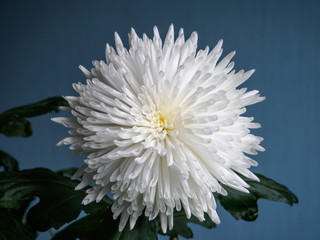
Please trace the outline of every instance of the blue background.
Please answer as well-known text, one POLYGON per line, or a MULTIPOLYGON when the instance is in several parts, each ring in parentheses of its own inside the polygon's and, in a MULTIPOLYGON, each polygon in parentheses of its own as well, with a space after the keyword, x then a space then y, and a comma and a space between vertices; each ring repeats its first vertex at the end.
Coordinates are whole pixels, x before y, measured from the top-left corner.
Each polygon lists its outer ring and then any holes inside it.
MULTIPOLYGON (((265 138, 262 144, 267 150, 255 158, 260 165, 252 170, 263 174, 287 186, 299 196, 300 203, 292 207, 282 204, 263 200, 259 200, 260 216, 255 222, 236 221, 220 205, 217 209, 223 223, 215 229, 209 230, 191 224, 195 239, 315 239, 320 235, 319 220, 320 207, 319 150, 319 100, 318 93, 320 85, 319 63, 320 49, 320 1, 240 1, 236 0, 200 1, 148 1, 1 1, 0 14, 0 112, 16 106, 34 102, 54 95, 75 95, 71 83, 86 80, 78 68, 79 63, 90 69, 92 60, 104 59, 104 49, 107 42, 114 46, 113 34, 116 30, 125 42, 132 26, 140 36, 143 32, 152 37, 152 27, 157 25, 163 38, 170 24, 174 23, 176 31, 182 26, 188 36, 193 30, 199 33, 199 48, 203 48, 207 45, 212 49, 219 39, 224 39, 224 55, 233 50, 237 51, 235 58, 237 70, 256 68, 256 72, 244 85, 250 89, 257 89, 268 98, 263 102, 248 108, 247 116, 252 115, 263 127, 253 132, 265 138)), ((47 167, 54 170, 81 165, 82 158, 72 157, 68 148, 56 148, 55 143, 68 134, 66 129, 50 121, 52 114, 31 119, 34 127, 34 134, 30 139, 0 137, 0 148, 10 153, 20 161, 21 168, 47 167)), ((49 235, 45 233, 38 239, 49 239, 49 235)))

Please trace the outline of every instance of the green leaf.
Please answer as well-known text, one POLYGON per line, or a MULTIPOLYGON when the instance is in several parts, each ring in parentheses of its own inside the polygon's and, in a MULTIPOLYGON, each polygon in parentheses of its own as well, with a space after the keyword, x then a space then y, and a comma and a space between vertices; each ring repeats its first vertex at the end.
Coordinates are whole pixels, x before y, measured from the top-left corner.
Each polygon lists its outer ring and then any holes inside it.
MULTIPOLYGON (((294 203, 298 203, 298 199, 296 195, 292 192, 285 186, 281 184, 280 184, 275 181, 260 174, 256 174, 256 175, 260 180, 260 182, 252 181, 248 184, 251 186, 249 190, 255 195, 260 198, 262 198, 274 201, 283 202, 292 206, 294 203)), ((247 179, 244 180, 248 181, 247 179)))
POLYGON ((32 135, 32 130, 31 123, 27 120, 23 118, 15 117, 7 117, 4 115, 0 115, 0 133, 1 133, 9 137, 15 136, 28 137, 32 135))
POLYGON ((134 228, 130 230, 128 222, 126 226, 120 233, 118 229, 119 225, 119 217, 117 220, 113 220, 113 214, 109 208, 102 223, 100 225, 95 232, 92 239, 97 240, 107 240, 105 239, 112 240, 157 240, 158 224, 156 220, 150 221, 144 216, 140 216, 137 221, 134 228))
POLYGON ((35 198, 31 198, 29 199, 24 200, 10 201, 0 202, 0 208, 8 209, 9 210, 14 213, 19 217, 22 218, 25 214, 26 211, 31 203, 34 199, 35 198))
POLYGON ((67 106, 67 102, 61 97, 52 97, 42 101, 31 104, 26 105, 11 109, 4 112, 0 115, 0 133, 10 137, 11 136, 17 136, 28 137, 32 135, 32 130, 31 123, 24 118, 28 118, 37 116, 45 114, 51 112, 58 112, 58 106, 67 106))
POLYGON ((104 215, 98 214, 94 214, 88 215, 76 221, 59 232, 55 236, 52 240, 73 240, 78 239, 82 240, 101 239, 156 239, 156 234, 151 232, 158 229, 158 233, 160 234, 169 236, 173 238, 179 235, 186 238, 192 238, 193 236, 192 230, 187 225, 187 223, 191 222, 210 229, 216 226, 206 214, 206 221, 200 222, 197 218, 193 216, 188 220, 183 210, 179 212, 175 212, 174 219, 174 226, 172 230, 164 234, 157 225, 157 220, 149 222, 147 218, 143 216, 140 216, 134 229, 130 231, 128 225, 122 232, 118 232, 119 220, 114 221, 112 217, 112 213, 107 213, 104 220, 104 215), (143 238, 141 232, 147 236, 150 238, 143 238), (135 228, 139 228, 138 232, 135 228))
POLYGON ((113 214, 109 208, 105 214, 91 214, 84 217, 76 221, 59 232, 55 236, 52 240, 73 240, 77 239, 84 240, 156 240, 157 238, 158 224, 156 220, 150 221, 146 217, 142 216, 139 217, 135 226, 131 231, 129 228, 129 224, 124 228, 122 232, 118 232, 119 224, 119 219, 113 221, 113 214))
POLYGON ((91 240, 93 235, 98 227, 102 222, 104 218, 105 213, 101 214, 91 214, 84 217, 74 222, 62 230, 57 233, 52 239, 53 240, 74 240, 78 239, 83 240, 91 240))
POLYGON ((77 191, 73 190, 78 183, 78 181, 73 181, 47 169, 41 168, 35 168, 37 169, 26 170, 16 173, 0 173, 0 203, 4 204, 13 201, 17 201, 29 199, 36 197, 40 198, 40 202, 30 209, 27 214, 27 221, 32 227, 40 231, 45 231, 53 227, 57 229, 63 225, 77 218, 82 209, 83 210, 88 213, 104 212, 108 208, 112 201, 106 197, 99 203, 92 203, 85 206, 81 204, 83 198, 86 196, 85 189, 77 191))
POLYGON ((257 203, 258 199, 266 199, 274 201, 283 202, 293 206, 294 203, 298 203, 298 199, 296 195, 289 190, 286 186, 280 184, 275 181, 264 176, 260 174, 255 174, 260 180, 260 182, 253 181, 242 176, 241 177, 250 185, 249 189, 250 193, 245 193, 238 191, 226 186, 223 187, 229 192, 227 196, 218 195, 218 200, 219 198, 221 204, 231 215, 237 219, 242 219, 248 221, 254 221, 258 216, 258 205, 257 203))
POLYGON ((19 171, 18 163, 15 158, 14 158, 9 154, 5 152, 0 150, 0 166, 3 166, 6 172, 15 172, 19 171))
POLYGON ((159 233, 163 235, 167 235, 173 238, 178 236, 179 235, 185 238, 193 238, 193 233, 190 227, 187 226, 188 223, 194 223, 209 229, 216 227, 216 225, 210 218, 206 213, 205 216, 205 221, 201 222, 196 217, 192 215, 190 219, 187 218, 183 210, 177 212, 177 210, 174 214, 174 222, 173 229, 169 231, 165 234, 160 230, 159 233))
MULTIPOLYGON (((19 217, 22 218, 22 217, 25 213, 26 209, 28 208, 30 204, 33 199, 27 199, 29 200, 13 201, 0 202, 0 208, 4 208, 8 209, 19 217)), ((0 166, 4 166, 3 167, 6 172, 17 172, 19 171, 18 162, 12 156, 5 152, 0 150, 0 166)))
POLYGON ((0 217, 1 221, 0 228, 0 239, 3 240, 31 240, 35 239, 36 235, 28 226, 24 225, 18 217, 13 213, 5 209, 0 209, 0 217))

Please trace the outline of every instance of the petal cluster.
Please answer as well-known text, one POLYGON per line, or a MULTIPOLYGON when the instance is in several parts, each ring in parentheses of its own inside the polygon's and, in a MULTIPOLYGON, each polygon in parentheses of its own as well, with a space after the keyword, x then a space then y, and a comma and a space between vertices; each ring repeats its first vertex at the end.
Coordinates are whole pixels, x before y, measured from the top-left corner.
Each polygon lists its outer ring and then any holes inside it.
POLYGON ((82 181, 75 189, 81 189, 91 184, 83 203, 98 202, 110 191, 113 195, 114 201, 112 208, 115 220, 120 215, 120 232, 127 223, 133 228, 139 216, 143 214, 151 220, 159 216, 163 233, 173 227, 173 210, 183 210, 188 218, 193 215, 202 221, 206 212, 215 223, 220 223, 216 210, 216 203, 212 192, 226 194, 222 184, 247 193, 248 185, 235 172, 258 181, 257 177, 248 170, 252 165, 256 167, 257 162, 246 156, 265 150, 259 145, 263 138, 250 134, 250 129, 259 128, 259 124, 253 122, 253 118, 242 116, 247 106, 264 100, 256 90, 252 91, 237 87, 250 77, 254 70, 234 72, 231 60, 235 51, 218 61, 222 53, 222 39, 210 52, 208 47, 197 52, 197 33, 192 33, 189 39, 185 40, 183 29, 180 29, 177 39, 174 39, 174 29, 171 25, 163 44, 157 28, 155 26, 153 39, 149 39, 145 34, 140 39, 132 28, 129 37, 129 51, 124 47, 119 36, 115 34, 116 49, 106 45, 106 61, 94 61, 91 72, 80 66, 87 79, 86 84, 78 83, 72 85, 79 95, 65 97, 71 107, 63 109, 72 113, 72 118, 57 117, 53 120, 69 128, 69 135, 57 145, 69 145, 75 153, 88 156, 73 178, 82 177, 82 181))

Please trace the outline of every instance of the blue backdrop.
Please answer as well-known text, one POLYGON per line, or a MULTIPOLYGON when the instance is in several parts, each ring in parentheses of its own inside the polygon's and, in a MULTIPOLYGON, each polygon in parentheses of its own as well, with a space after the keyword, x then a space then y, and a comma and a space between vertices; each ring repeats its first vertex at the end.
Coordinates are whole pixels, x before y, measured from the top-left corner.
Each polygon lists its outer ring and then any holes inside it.
MULTIPOLYGON (((123 1, 42 1, 1 1, 0 14, 0 104, 0 112, 13 107, 37 101, 54 95, 74 95, 71 83, 86 80, 78 68, 79 64, 91 69, 91 61, 104 59, 104 49, 107 42, 114 46, 113 35, 115 30, 125 40, 132 26, 138 34, 145 33, 151 37, 153 25, 157 25, 163 38, 171 22, 175 24, 175 29, 183 27, 187 36, 193 31, 197 31, 199 35, 199 48, 204 48, 207 44, 211 49, 220 38, 224 39, 225 54, 233 50, 237 51, 235 58, 237 70, 256 68, 256 73, 244 84, 250 89, 258 89, 266 98, 265 102, 249 107, 247 114, 255 116, 256 121, 262 124, 262 128, 253 132, 265 138, 263 145, 267 150, 256 157, 260 165, 252 170, 272 178, 287 186, 299 196, 300 203, 292 208, 284 204, 259 200, 260 215, 256 222, 235 221, 220 205, 217 209, 223 223, 215 229, 209 230, 192 225, 195 239, 314 239, 320 235, 319 220, 320 207, 319 151, 320 135, 318 106, 320 102, 317 92, 320 88, 319 60, 320 52, 320 2, 315 0, 287 1, 241 1, 237 0, 197 1, 123 1)), ((66 129, 50 121, 51 114, 32 119, 34 134, 30 139, 0 137, 0 148, 10 153, 20 161, 21 168, 47 167, 54 170, 81 165, 82 158, 71 157, 68 147, 58 148, 54 144, 67 134, 66 129)), ((48 239, 49 235, 41 234, 41 239, 48 239)))

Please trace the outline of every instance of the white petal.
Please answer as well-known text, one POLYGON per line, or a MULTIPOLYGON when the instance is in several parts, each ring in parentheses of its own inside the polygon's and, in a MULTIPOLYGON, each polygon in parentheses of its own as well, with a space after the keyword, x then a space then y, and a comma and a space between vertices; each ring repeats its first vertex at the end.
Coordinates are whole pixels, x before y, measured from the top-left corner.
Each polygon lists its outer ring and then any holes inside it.
POLYGON ((246 112, 245 107, 264 100, 257 90, 249 91, 245 88, 237 89, 239 85, 243 83, 253 74, 254 70, 235 72, 234 62, 230 62, 236 52, 231 52, 219 62, 223 51, 221 39, 210 53, 208 48, 197 51, 198 34, 194 31, 186 41, 184 32, 181 28, 175 41, 174 36, 174 28, 171 24, 163 44, 157 27, 153 28, 154 37, 150 40, 144 33, 141 39, 132 28, 129 37, 129 50, 125 48, 119 35, 115 32, 115 49, 107 44, 105 49, 106 61, 93 61, 93 67, 90 72, 82 66, 78 66, 87 79, 86 84, 78 83, 72 85, 79 96, 75 97, 71 96, 64 97, 70 106, 61 109, 73 114, 72 118, 59 117, 52 120, 69 128, 69 136, 60 141, 57 145, 69 145, 75 154, 88 155, 82 167, 74 174, 73 178, 82 177, 82 182, 77 185, 76 190, 92 185, 88 189, 82 204, 88 204, 93 201, 99 202, 109 192, 113 193, 114 202, 111 209, 115 220, 120 216, 119 231, 123 230, 129 220, 130 229, 134 228, 137 220, 143 213, 151 220, 159 216, 161 228, 164 233, 173 227, 173 213, 183 208, 187 217, 195 216, 202 222, 206 212, 215 223, 221 223, 216 211, 216 203, 212 192, 217 192, 223 195, 227 194, 221 183, 243 192, 248 192, 249 185, 235 173, 237 172, 248 178, 258 181, 259 179, 249 170, 250 166, 257 166, 257 162, 244 155, 256 153, 265 149, 259 145, 263 139, 250 133, 250 129, 260 128, 259 124, 253 122, 253 118, 241 116, 246 112))

